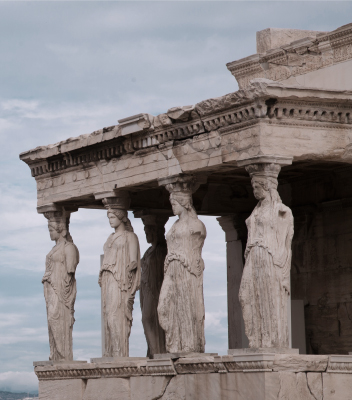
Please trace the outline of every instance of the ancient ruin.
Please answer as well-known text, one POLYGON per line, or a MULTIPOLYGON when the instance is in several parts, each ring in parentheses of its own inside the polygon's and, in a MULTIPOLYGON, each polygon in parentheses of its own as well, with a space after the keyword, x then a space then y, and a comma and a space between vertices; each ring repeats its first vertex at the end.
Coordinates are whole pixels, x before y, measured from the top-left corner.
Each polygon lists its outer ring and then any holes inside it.
POLYGON ((257 54, 226 64, 241 88, 237 91, 190 106, 172 108, 157 116, 143 113, 119 120, 117 125, 21 153, 20 158, 27 163, 37 184, 37 211, 48 218, 51 238, 58 243, 49 254, 44 279, 51 350, 50 361, 34 362, 38 379, 40 399, 102 400, 113 399, 203 399, 349 400, 352 392, 352 267, 351 235, 352 191, 350 183, 352 172, 352 23, 329 32, 269 28, 257 33, 257 54), (68 233, 68 214, 81 208, 107 209, 110 224, 115 231, 106 242, 100 275, 103 303, 105 347, 100 358, 87 363, 72 360, 72 336, 75 268, 78 262, 78 254, 68 233), (226 234, 227 250, 228 327, 228 355, 205 354, 202 246, 207 232, 197 215, 215 215, 226 234), (134 296, 140 285, 144 328, 148 344, 148 357, 128 358, 128 340, 131 327, 134 296), (138 240, 127 217, 127 209, 143 219, 150 248, 140 260, 138 240), (50 305, 50 274, 67 283, 71 297, 63 302, 58 295, 56 312, 50 305), (168 233, 163 239, 165 222, 173 214, 180 217, 168 233), (66 269, 63 275, 56 274, 58 259, 63 260, 66 269), (60 313, 54 329, 51 312, 60 313), (63 333, 58 341, 55 335, 60 329, 63 333))

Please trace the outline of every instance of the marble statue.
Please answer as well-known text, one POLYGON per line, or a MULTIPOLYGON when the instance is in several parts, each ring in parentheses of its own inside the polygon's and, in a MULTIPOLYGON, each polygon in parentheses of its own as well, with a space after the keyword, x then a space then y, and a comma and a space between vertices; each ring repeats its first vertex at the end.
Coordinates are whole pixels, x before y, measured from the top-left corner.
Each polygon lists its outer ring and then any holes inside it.
POLYGON ((159 323, 157 309, 161 287, 164 277, 164 264, 167 251, 167 246, 165 238, 165 230, 164 226, 169 218, 161 215, 147 215, 142 216, 147 242, 151 244, 145 253, 141 261, 142 269, 140 295, 140 301, 142 313, 142 321, 148 346, 147 356, 149 357, 155 354, 166 353, 165 344, 165 334, 159 323))
POLYGON ((259 202, 246 222, 248 230, 248 238, 245 253, 245 264, 239 292, 239 296, 242 308, 246 334, 251 348, 289 348, 288 317, 288 302, 290 290, 291 246, 293 234, 293 218, 291 210, 283 204, 277 190, 278 183, 277 177, 281 167, 277 164, 266 164, 255 164, 245 167, 250 174, 254 195, 259 202))
POLYGON ((206 235, 206 229, 204 225, 198 218, 192 202, 192 193, 200 186, 191 181, 186 182, 178 182, 166 185, 166 189, 170 192, 170 197, 173 213, 179 217, 166 236, 168 253, 165 260, 164 271, 165 275, 160 294, 158 309, 159 323, 165 332, 167 352, 173 353, 178 352, 204 352, 205 343, 204 328, 204 312, 203 279, 204 262, 201 255, 202 249, 206 235))
POLYGON ((109 219, 110 225, 115 231, 108 238, 104 246, 104 256, 99 276, 99 282, 102 292, 103 321, 104 325, 105 345, 103 352, 104 357, 129 357, 129 339, 132 323, 132 316, 135 294, 140 285, 141 272, 141 268, 139 244, 137 236, 133 233, 133 229, 127 215, 127 211, 126 198, 117 198, 115 204, 113 199, 105 199, 104 204, 108 210, 107 215, 109 219))
POLYGON ((74 321, 74 305, 76 297, 76 283, 75 274, 76 268, 79 262, 79 253, 77 248, 74 244, 68 229, 70 214, 63 211, 51 211, 44 214, 48 221, 48 226, 51 240, 56 241, 55 245, 46 257, 46 267, 42 282, 44 286, 44 294, 46 303, 50 350, 50 355, 49 359, 55 361, 62 360, 73 361, 72 342, 72 333, 74 321))

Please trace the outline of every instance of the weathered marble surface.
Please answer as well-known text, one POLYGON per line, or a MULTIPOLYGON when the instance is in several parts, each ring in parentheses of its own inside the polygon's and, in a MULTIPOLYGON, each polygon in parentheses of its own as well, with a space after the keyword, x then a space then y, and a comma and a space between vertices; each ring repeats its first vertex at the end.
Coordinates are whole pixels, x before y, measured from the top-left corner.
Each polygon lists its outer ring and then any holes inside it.
POLYGON ((142 273, 141 277, 140 302, 142 313, 142 321, 148 346, 147 356, 166 352, 165 345, 165 334, 159 323, 158 314, 157 310, 160 292, 164 277, 164 264, 167 251, 167 247, 165 237, 165 224, 168 220, 168 216, 158 215, 144 215, 141 217, 144 224, 144 228, 146 235, 147 242, 151 244, 145 253, 141 261, 142 273))
POLYGON ((183 352, 204 352, 205 342, 204 327, 205 309, 204 311, 203 278, 204 262, 202 258, 202 249, 206 235, 206 230, 204 225, 198 218, 192 202, 192 194, 200 185, 191 177, 180 178, 164 182, 166 188, 170 193, 170 200, 174 214, 180 217, 166 235, 167 245, 167 254, 164 267, 165 273, 164 279, 161 289, 158 308, 159 323, 165 332, 167 353, 183 352))
POLYGON ((257 52, 262 54, 255 54, 242 59, 231 62, 227 64, 228 69, 238 82, 240 88, 247 88, 253 78, 265 78, 277 81, 305 84, 309 86, 324 88, 332 88, 343 90, 352 88, 349 73, 350 65, 342 70, 343 81, 335 78, 329 79, 329 75, 334 74, 334 68, 324 74, 316 74, 320 81, 314 84, 314 74, 338 65, 352 59, 352 24, 348 24, 330 32, 319 32, 269 28, 257 33, 257 52), (312 74, 306 81, 304 75, 312 74))
POLYGON ((251 354, 246 356, 211 356, 181 357, 176 360, 169 359, 149 360, 131 360, 125 359, 118 362, 78 364, 59 364, 52 366, 36 366, 35 371, 39 379, 39 400, 59 399, 82 400, 96 399, 103 400, 212 400, 216 399, 225 400, 350 400, 352 386, 352 356, 332 356, 294 355, 296 362, 292 363, 292 355, 268 354, 251 354), (322 360, 328 358, 328 367, 322 368, 322 360), (284 370, 276 371, 274 366, 279 364, 283 366, 284 370))
POLYGON ((103 352, 103 357, 128 357, 129 353, 129 338, 133 319, 132 314, 135 295, 140 285, 141 269, 139 243, 138 238, 133 232, 131 223, 127 216, 127 211, 129 204, 129 198, 128 194, 124 192, 120 192, 114 197, 104 198, 103 201, 107 209, 107 214, 111 227, 116 231, 109 236, 104 246, 104 257, 99 275, 99 282, 102 292, 104 330, 105 340, 104 339, 105 348, 103 352))
POLYGON ((46 302, 50 350, 50 355, 49 360, 57 361, 60 360, 73 360, 72 340, 72 333, 74 321, 74 307, 76 296, 76 283, 75 274, 76 268, 79 262, 79 253, 77 248, 74 244, 71 236, 69 232, 69 226, 70 214, 63 209, 60 211, 49 211, 44 214, 48 221, 48 226, 51 240, 55 241, 56 245, 51 250, 46 257, 46 262, 45 273, 42 279, 44 287, 44 294, 46 302))
POLYGON ((40 382, 39 387, 39 400, 83 400, 83 396, 84 390, 86 385, 82 379, 72 379, 70 380, 51 380, 40 382))
POLYGON ((108 378, 101 378, 99 379, 94 379, 88 380, 87 385, 84 392, 83 400, 95 400, 99 399, 103 400, 131 400, 130 379, 126 378, 116 378, 112 379, 108 378))
POLYGON ((318 34, 326 34, 329 32, 324 32, 316 31, 295 29, 275 28, 269 28, 256 32, 256 41, 257 53, 264 53, 272 49, 278 48, 291 43, 291 42, 310 37, 316 38, 318 34))
POLYGON ((329 357, 328 355, 286 355, 288 354, 282 355, 277 354, 274 359, 273 368, 274 371, 293 371, 297 372, 314 371, 321 372, 326 371, 328 363, 329 357))
MULTIPOLYGON (((246 335, 249 341, 249 348, 268 348, 272 347, 283 348, 289 348, 288 319, 288 303, 290 291, 291 245, 293 234, 293 218, 291 210, 283 204, 277 190, 278 183, 277 179, 280 169, 279 163, 268 163, 248 164, 246 168, 251 177, 254 195, 259 202, 246 222, 248 230, 247 246, 245 252, 245 262, 239 294, 245 326, 246 335)), ((266 161, 264 156, 262 161, 266 161)))

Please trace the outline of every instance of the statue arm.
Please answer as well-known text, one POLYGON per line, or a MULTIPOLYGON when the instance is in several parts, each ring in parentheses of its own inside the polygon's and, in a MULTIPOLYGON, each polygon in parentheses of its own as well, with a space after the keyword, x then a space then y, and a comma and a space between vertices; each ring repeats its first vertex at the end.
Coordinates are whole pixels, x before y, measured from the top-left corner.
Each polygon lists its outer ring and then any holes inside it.
POLYGON ((67 272, 73 274, 75 273, 77 265, 78 265, 79 261, 79 254, 78 250, 74 244, 70 244, 65 246, 65 257, 67 272))
POLYGON ((291 268, 292 248, 291 249, 294 230, 293 223, 293 218, 291 210, 287 206, 281 205, 279 212, 281 215, 281 220, 282 222, 278 228, 282 228, 278 230, 279 237, 282 237, 282 241, 278 241, 278 250, 277 259, 274 258, 274 264, 281 268, 282 268, 282 284, 285 290, 290 294, 290 272, 291 268))
POLYGON ((139 253, 139 244, 137 236, 134 234, 130 235, 129 235, 128 239, 129 243, 129 260, 130 260, 129 264, 127 267, 127 271, 132 271, 138 267, 139 261, 138 263, 139 253))

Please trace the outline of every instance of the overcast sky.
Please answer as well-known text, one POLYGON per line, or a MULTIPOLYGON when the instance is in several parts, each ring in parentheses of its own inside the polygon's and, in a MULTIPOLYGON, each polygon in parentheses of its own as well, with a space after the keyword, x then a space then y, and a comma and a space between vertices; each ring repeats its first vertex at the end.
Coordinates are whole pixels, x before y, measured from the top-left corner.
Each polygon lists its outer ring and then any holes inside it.
MULTIPOLYGON (((174 106, 187 105, 237 90, 236 80, 225 67, 226 63, 255 53, 255 32, 268 27, 291 28, 329 31, 352 21, 352 2, 329 2, 0 2, 0 161, 1 165, 0 230, 0 389, 36 390, 37 383, 31 361, 48 359, 49 353, 45 304, 41 280, 45 267, 45 257, 52 247, 45 218, 36 214, 36 187, 28 166, 18 160, 19 152, 115 124, 119 119, 142 112, 156 115, 174 106)), ((99 258, 104 243, 111 231, 104 211, 81 210, 71 217, 71 233, 82 257, 76 273, 78 290, 74 330, 74 359, 84 359, 100 356, 100 293, 98 284, 99 258)), ((227 353, 226 259, 224 235, 214 217, 202 218, 208 230, 203 256, 205 260, 206 352, 227 353)), ((139 302, 137 295, 130 345, 130 355, 143 357, 146 352, 139 302)), ((142 254, 147 247, 141 222, 131 219, 140 241, 142 254)))

